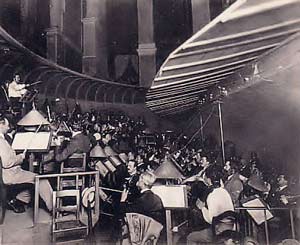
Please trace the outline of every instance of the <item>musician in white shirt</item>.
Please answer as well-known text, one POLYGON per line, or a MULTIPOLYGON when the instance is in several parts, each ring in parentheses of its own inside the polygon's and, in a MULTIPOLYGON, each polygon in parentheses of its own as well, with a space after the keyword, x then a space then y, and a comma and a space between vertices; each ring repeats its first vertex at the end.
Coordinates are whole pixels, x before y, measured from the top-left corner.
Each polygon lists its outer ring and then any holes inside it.
POLYGON ((11 105, 13 108, 17 107, 20 99, 27 91, 26 86, 26 84, 21 84, 20 81, 21 81, 20 76, 19 74, 15 74, 13 81, 10 82, 8 86, 8 96, 10 100, 11 104, 11 105))
MULTIPOLYGON (((204 182, 209 186, 213 188, 207 197, 206 202, 202 202, 199 198, 197 201, 196 206, 201 210, 204 222, 208 225, 212 225, 212 219, 227 211, 234 211, 233 203, 230 195, 227 190, 221 187, 221 182, 222 172, 215 166, 211 164, 206 170, 203 176, 204 182)), ((211 242, 213 236, 212 232, 211 227, 200 231, 196 231, 189 234, 187 238, 187 242, 189 245, 193 244, 206 244, 211 242)))
POLYGON ((26 93, 27 89, 25 88, 26 86, 26 84, 20 84, 20 75, 18 74, 16 74, 11 82, 8 86, 8 94, 10 98, 19 98, 26 93))

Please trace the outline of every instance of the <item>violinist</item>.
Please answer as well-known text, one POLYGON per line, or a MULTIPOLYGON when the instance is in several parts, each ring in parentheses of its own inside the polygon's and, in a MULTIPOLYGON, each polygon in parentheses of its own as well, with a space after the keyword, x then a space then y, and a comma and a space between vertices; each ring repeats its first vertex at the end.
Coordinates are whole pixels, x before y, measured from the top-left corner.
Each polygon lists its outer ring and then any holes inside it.
POLYGON ((8 88, 8 96, 11 103, 12 108, 18 108, 20 105, 19 99, 27 92, 26 85, 21 83, 20 75, 19 74, 15 74, 13 80, 9 83, 8 88))
POLYGON ((125 180, 125 187, 128 191, 128 195, 127 200, 129 202, 131 202, 139 196, 139 190, 136 185, 137 182, 139 178, 139 174, 137 170, 137 162, 133 160, 130 160, 127 165, 127 169, 128 175, 125 180))

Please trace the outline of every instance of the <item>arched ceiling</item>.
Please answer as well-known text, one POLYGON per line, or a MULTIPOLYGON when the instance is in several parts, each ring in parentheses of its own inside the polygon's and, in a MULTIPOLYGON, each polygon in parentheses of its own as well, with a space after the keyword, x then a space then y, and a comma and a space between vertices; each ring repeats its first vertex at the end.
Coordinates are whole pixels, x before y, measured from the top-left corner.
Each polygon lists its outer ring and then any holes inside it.
POLYGON ((59 98, 81 100, 86 100, 98 103, 116 103, 131 104, 144 103, 146 90, 137 86, 127 85, 97 78, 86 75, 67 69, 39 56, 32 52, 12 37, 0 26, 0 79, 1 83, 12 79, 14 73, 18 72, 21 74, 23 82, 30 84, 38 81, 42 81, 42 84, 35 85, 41 95, 59 98))
POLYGON ((213 100, 214 95, 211 91, 217 87, 221 87, 231 79, 238 79, 234 77, 238 74, 250 64, 256 64, 261 57, 276 49, 291 36, 297 34, 300 30, 300 0, 238 0, 211 22, 172 52, 161 67, 155 78, 151 87, 146 96, 146 106, 161 116, 167 117, 188 112, 204 104, 213 100))

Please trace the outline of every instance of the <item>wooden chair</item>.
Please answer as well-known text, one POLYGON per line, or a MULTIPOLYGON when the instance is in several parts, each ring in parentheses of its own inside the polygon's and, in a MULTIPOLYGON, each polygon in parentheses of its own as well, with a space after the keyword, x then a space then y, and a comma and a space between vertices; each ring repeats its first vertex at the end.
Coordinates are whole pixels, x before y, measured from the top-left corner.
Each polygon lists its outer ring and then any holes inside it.
POLYGON ((149 244, 156 245, 163 227, 164 226, 150 217, 141 214, 135 213, 127 213, 126 216, 126 222, 128 229, 129 238, 125 240, 122 241, 122 244, 143 245, 149 244))
MULTIPOLYGON (((74 153, 65 161, 61 163, 61 166, 60 173, 67 173, 80 172, 84 172, 86 171, 87 159, 87 154, 85 153, 74 153)), ((69 187, 73 187, 76 185, 76 181, 74 178, 62 178, 61 181, 61 185, 60 185, 62 189, 69 187)), ((82 177, 77 183, 80 186, 84 186, 84 178, 82 177)))
POLYGON ((224 233, 225 234, 229 231, 237 231, 238 229, 238 213, 237 213, 233 211, 226 211, 221 214, 213 218, 212 222, 212 226, 213 240, 216 242, 221 239, 222 239, 224 233))
POLYGON ((87 236, 88 232, 88 226, 81 223, 80 220, 80 204, 81 206, 80 197, 80 190, 63 190, 61 191, 54 191, 53 196, 52 231, 52 240, 55 241, 58 237, 63 238, 69 237, 72 240, 77 240, 82 239, 87 236), (75 198, 76 200, 75 205, 68 205, 62 206, 62 199, 67 197, 70 198, 75 198), (66 216, 62 216, 64 212, 72 213, 75 215, 70 218, 70 215, 66 216))
POLYGON ((3 181, 2 170, 2 161, 0 157, 0 225, 3 224, 5 216, 6 211, 7 193, 7 188, 3 181))
POLYGON ((86 170, 87 158, 87 154, 85 153, 73 153, 69 158, 61 163, 61 173, 80 172, 85 172, 86 170))

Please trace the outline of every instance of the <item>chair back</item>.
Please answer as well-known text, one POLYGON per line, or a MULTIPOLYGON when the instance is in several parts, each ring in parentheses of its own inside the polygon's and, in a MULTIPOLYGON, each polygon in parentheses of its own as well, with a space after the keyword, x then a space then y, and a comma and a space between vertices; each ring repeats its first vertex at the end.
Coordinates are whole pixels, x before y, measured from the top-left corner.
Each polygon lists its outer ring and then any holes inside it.
POLYGON ((156 244, 163 228, 163 225, 156 221, 150 217, 141 214, 135 213, 127 213, 126 216, 129 233, 129 236, 131 244, 133 245, 156 244))
POLYGON ((230 211, 226 211, 219 215, 213 218, 212 223, 212 231, 214 236, 220 235, 223 232, 229 230, 233 230, 231 231, 237 230, 238 214, 238 213, 228 210, 230 211))
POLYGON ((61 173, 78 172, 82 172, 86 171, 87 155, 86 153, 73 153, 68 159, 61 163, 61 173))
POLYGON ((70 190, 53 191, 53 196, 52 231, 52 241, 54 242, 59 237, 67 237, 73 240, 79 238, 76 236, 83 236, 85 237, 88 233, 88 226, 84 224, 80 221, 80 210, 81 205, 80 198, 80 190, 68 189, 70 190), (70 201, 70 198, 74 198, 77 202, 75 204, 71 203, 72 204, 64 204, 63 201, 64 198, 69 199, 64 201, 70 201), (64 212, 75 214, 75 218, 72 216, 64 216, 64 212))
POLYGON ((70 211, 74 212, 77 220, 79 220, 80 208, 80 191, 78 190, 63 190, 59 191, 54 191, 53 194, 53 215, 52 217, 54 222, 57 217, 58 214, 63 211, 70 211), (72 206, 62 206, 61 201, 57 199, 61 198, 65 198, 66 197, 72 197, 76 199, 76 204, 72 206))

